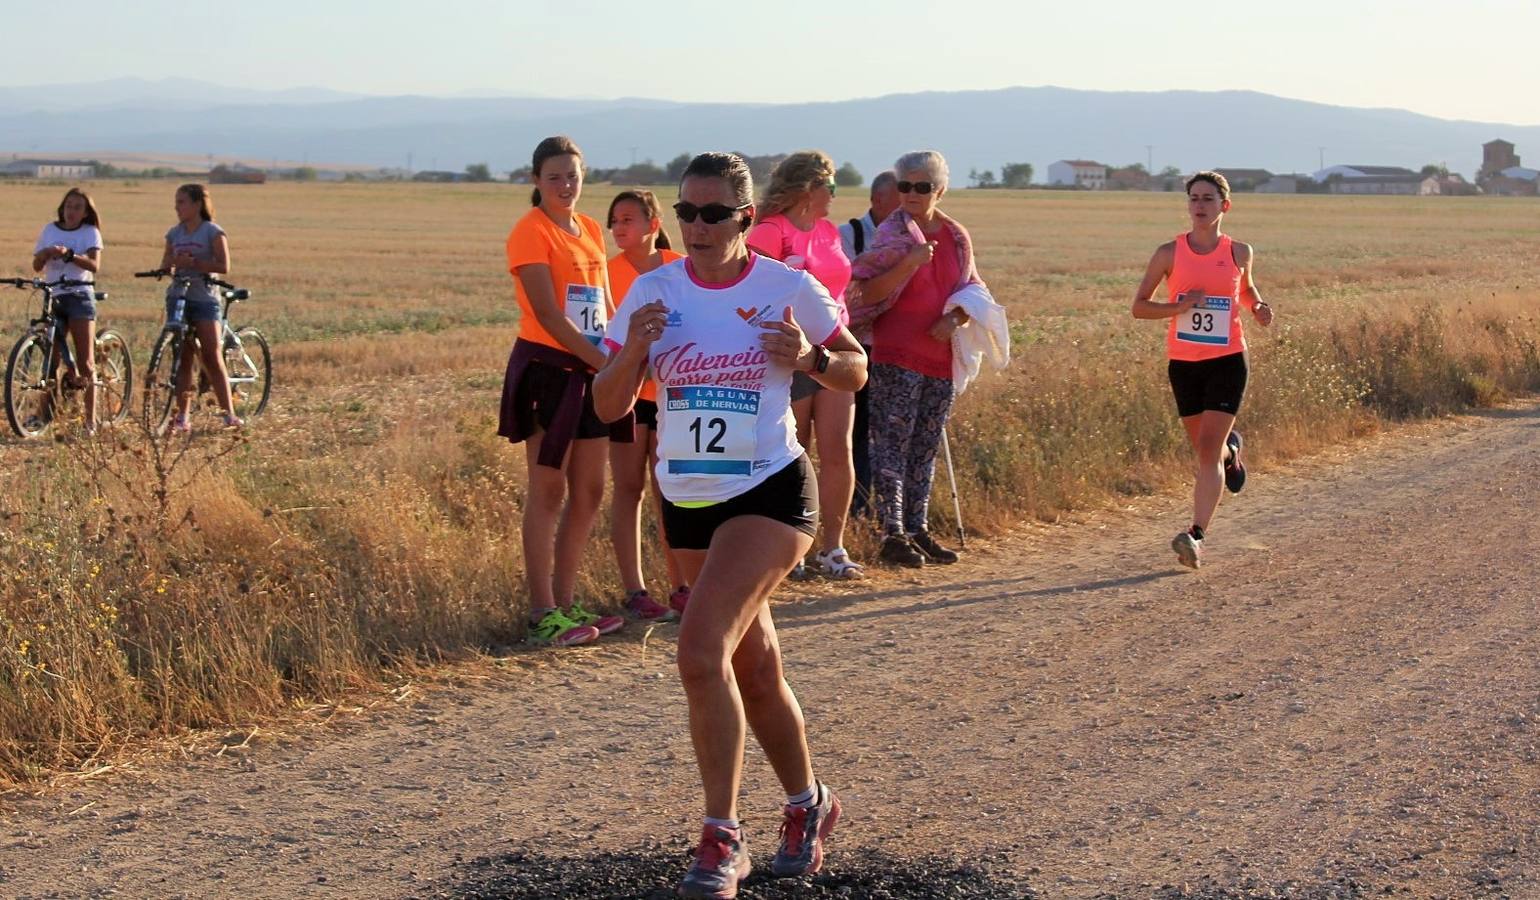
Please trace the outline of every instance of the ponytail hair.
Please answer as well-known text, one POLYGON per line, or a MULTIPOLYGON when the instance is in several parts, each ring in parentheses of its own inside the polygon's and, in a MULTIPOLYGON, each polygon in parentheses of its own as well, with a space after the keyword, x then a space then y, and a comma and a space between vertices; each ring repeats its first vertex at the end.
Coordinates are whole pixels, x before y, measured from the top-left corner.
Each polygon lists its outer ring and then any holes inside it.
POLYGON ((661 224, 662 214, 660 203, 652 191, 641 189, 630 189, 618 193, 611 202, 607 216, 607 227, 613 227, 616 206, 623 201, 633 202, 639 205, 649 220, 657 219, 661 222, 656 233, 655 248, 661 250, 672 249, 670 240, 661 224))
POLYGON ((551 158, 562 155, 573 155, 577 157, 581 166, 583 156, 580 150, 570 137, 563 135, 558 135, 545 138, 535 148, 532 159, 532 175, 537 185, 532 191, 531 205, 538 207, 541 203, 541 195, 538 185, 543 164, 551 158))
POLYGON ((212 222, 214 218, 214 206, 211 195, 207 187, 200 183, 190 183, 180 186, 176 193, 184 195, 190 200, 200 205, 200 216, 203 221, 212 222))

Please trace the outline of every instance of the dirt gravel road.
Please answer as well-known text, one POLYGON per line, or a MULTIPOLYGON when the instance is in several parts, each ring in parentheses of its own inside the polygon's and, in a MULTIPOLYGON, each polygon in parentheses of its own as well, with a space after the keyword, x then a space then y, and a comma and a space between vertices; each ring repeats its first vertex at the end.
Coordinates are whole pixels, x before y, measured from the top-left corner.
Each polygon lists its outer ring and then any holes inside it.
MULTIPOLYGON (((1254 478, 1245 493, 1224 504, 1203 571, 1178 570, 1165 543, 1184 517, 1180 497, 1154 500, 1070 526, 1026 531, 947 568, 819 593, 777 608, 791 679, 807 710, 818 772, 843 795, 847 814, 829 849, 830 881, 795 889, 756 882, 744 896, 916 896, 927 873, 958 879, 952 897, 1540 897, 1540 402, 1397 431, 1254 478)), ((698 792, 667 626, 644 639, 634 625, 630 637, 591 650, 532 653, 465 667, 420 694, 303 737, 56 784, 38 795, 0 800, 0 896, 201 897, 666 896, 698 814, 698 792)), ((752 847, 766 860, 775 840, 779 790, 752 741, 742 807, 752 847)))

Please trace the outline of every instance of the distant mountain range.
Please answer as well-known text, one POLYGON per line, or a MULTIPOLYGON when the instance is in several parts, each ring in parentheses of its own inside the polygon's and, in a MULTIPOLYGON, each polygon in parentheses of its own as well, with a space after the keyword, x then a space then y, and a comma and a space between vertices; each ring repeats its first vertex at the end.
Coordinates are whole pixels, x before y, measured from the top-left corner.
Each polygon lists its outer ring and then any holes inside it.
POLYGON ((259 163, 272 159, 393 167, 453 169, 483 161, 499 172, 527 164, 533 145, 548 134, 572 134, 595 166, 612 167, 649 159, 661 164, 679 154, 726 148, 759 155, 815 146, 871 175, 906 150, 933 146, 947 155, 959 185, 971 168, 996 170, 1006 162, 1031 162, 1042 180, 1048 163, 1061 158, 1091 159, 1115 165, 1152 161, 1155 168, 1250 167, 1282 172, 1310 172, 1324 162, 1407 166, 1441 163, 1470 177, 1480 165, 1481 144, 1500 136, 1540 163, 1540 127, 1438 119, 1402 110, 1349 108, 1243 91, 1104 92, 1045 87, 906 94, 833 102, 785 104, 686 103, 644 99, 559 99, 517 96, 367 96, 311 87, 278 91, 234 88, 183 79, 152 81, 121 79, 99 83, 0 88, 0 147, 6 154, 90 156, 91 152, 211 154, 259 163))

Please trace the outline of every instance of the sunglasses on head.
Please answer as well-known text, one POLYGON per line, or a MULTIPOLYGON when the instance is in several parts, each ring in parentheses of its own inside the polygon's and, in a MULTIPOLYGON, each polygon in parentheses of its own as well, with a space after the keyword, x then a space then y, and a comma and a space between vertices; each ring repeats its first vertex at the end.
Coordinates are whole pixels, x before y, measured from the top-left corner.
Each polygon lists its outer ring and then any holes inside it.
POLYGON ((900 180, 896 182, 896 189, 901 193, 909 193, 912 191, 919 194, 930 194, 934 188, 933 182, 925 181, 912 182, 905 180, 900 180))
POLYGON ((699 216, 706 224, 713 225, 723 222, 738 212, 748 208, 751 204, 746 204, 735 207, 730 207, 723 204, 715 203, 699 206, 683 201, 674 204, 673 208, 678 218, 685 223, 694 223, 699 216))

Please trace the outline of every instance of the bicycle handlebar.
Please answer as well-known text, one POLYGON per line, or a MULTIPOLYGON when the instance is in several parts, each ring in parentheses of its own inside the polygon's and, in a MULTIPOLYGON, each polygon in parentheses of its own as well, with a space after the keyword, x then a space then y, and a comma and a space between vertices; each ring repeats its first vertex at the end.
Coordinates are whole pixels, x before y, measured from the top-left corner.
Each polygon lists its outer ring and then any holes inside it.
POLYGON ((213 276, 209 274, 197 273, 178 273, 174 275, 167 268, 134 273, 135 278, 154 278, 159 279, 167 277, 190 280, 200 277, 207 285, 221 287, 234 290, 236 286, 213 276))
POLYGON ((62 278, 52 282, 44 282, 40 279, 9 278, 0 280, 0 284, 10 285, 21 289, 30 288, 46 288, 50 289, 64 287, 95 286, 95 282, 72 279, 62 278))

